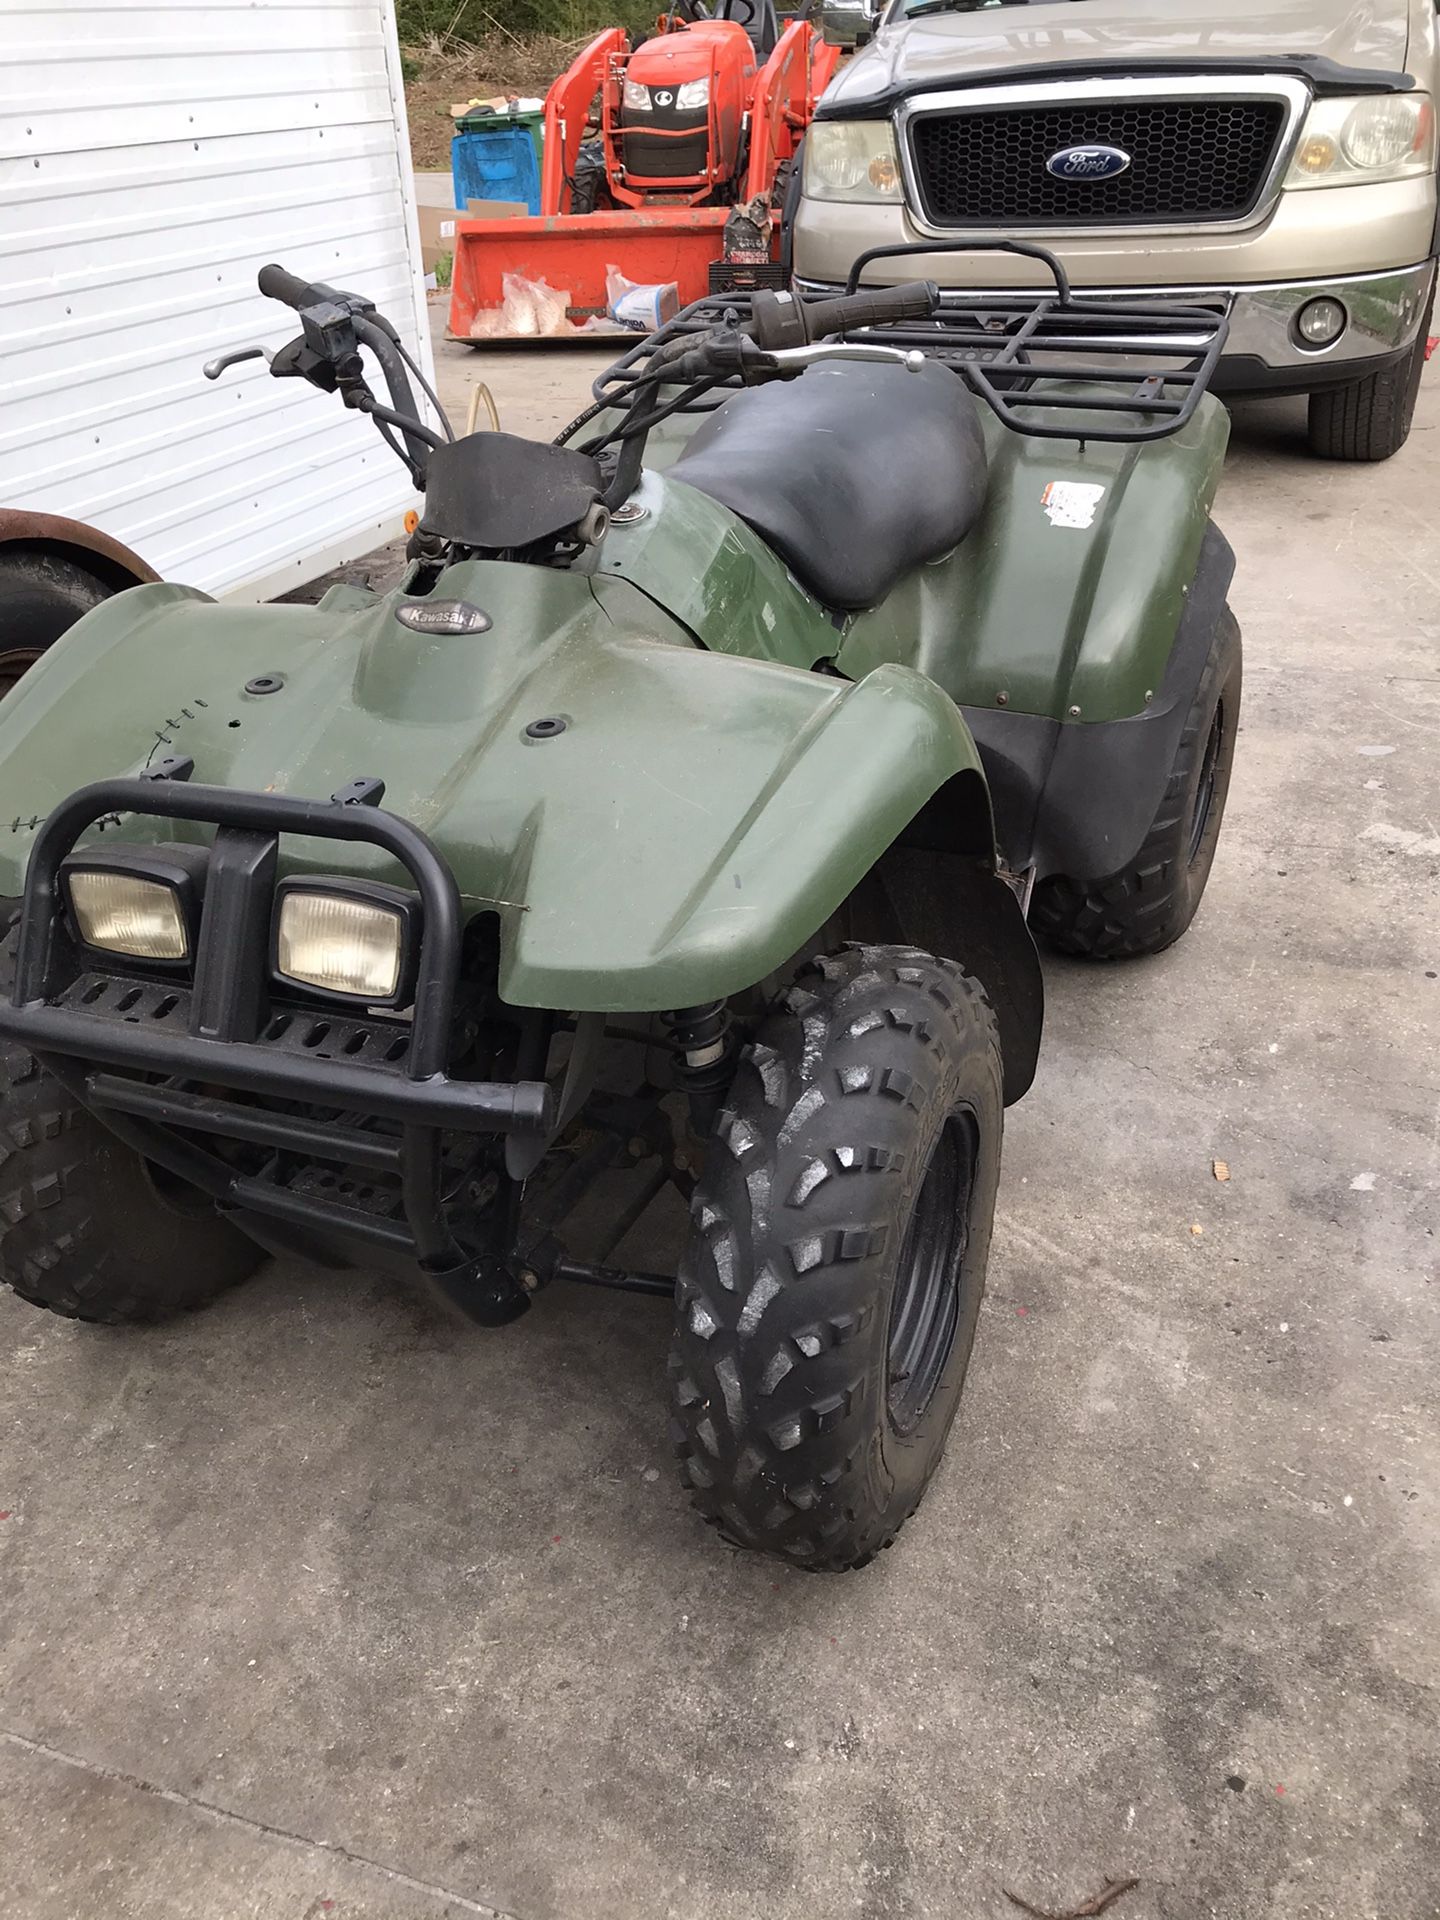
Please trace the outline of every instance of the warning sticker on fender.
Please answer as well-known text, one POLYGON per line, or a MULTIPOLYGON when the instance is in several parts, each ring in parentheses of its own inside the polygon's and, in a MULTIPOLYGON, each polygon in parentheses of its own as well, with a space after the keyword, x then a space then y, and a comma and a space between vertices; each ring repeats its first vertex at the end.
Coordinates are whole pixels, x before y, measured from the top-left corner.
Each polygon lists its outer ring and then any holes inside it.
POLYGON ((1093 525, 1097 506, 1107 490, 1103 485, 1056 480, 1046 484, 1041 502, 1052 525, 1064 528, 1087 529, 1093 525))

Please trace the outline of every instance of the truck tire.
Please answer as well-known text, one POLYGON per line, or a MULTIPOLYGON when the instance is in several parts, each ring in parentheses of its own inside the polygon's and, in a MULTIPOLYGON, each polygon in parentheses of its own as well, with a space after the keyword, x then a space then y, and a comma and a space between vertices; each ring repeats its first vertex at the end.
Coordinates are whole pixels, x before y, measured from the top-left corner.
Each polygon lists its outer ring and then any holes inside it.
MULTIPOLYGON (((148 1165, 89 1114, 24 1048, 0 1042, 0 1278, 28 1303, 72 1319, 109 1324, 155 1321, 201 1306, 250 1275, 266 1256, 260 1247, 215 1213, 198 1193, 191 1204, 163 1197, 148 1165)), ((16 935, 12 932, 0 952, 0 990, 8 994, 13 978, 16 935)))
POLYGON ((83 615, 112 595, 114 587, 67 557, 39 544, 18 543, 0 550, 0 698, 9 693, 26 670, 83 615))
POLYGON ((1093 959, 1120 959, 1160 953, 1181 938, 1196 914, 1208 880, 1223 818, 1234 755, 1242 686, 1242 646, 1239 626, 1227 605, 1217 624, 1206 663, 1191 703, 1159 808, 1133 863, 1121 872, 1094 879, 1052 875, 1036 885, 1029 914, 1032 929, 1057 951, 1093 959))
POLYGON ((1323 458, 1356 462, 1379 462, 1392 457, 1409 437, 1425 361, 1429 321, 1428 317, 1409 355, 1359 380, 1311 393, 1308 408, 1308 434, 1311 450, 1323 458))
POLYGON ((889 1545, 918 1504, 940 1460, 961 1394, 981 1302, 999 1173, 1003 1117, 1001 1056, 995 1018, 979 984, 952 962, 900 947, 851 948, 808 964, 742 1055, 693 1197, 691 1234, 681 1263, 671 1364, 675 1446, 694 1505, 733 1544, 764 1550, 803 1570, 840 1571, 863 1566, 889 1545))

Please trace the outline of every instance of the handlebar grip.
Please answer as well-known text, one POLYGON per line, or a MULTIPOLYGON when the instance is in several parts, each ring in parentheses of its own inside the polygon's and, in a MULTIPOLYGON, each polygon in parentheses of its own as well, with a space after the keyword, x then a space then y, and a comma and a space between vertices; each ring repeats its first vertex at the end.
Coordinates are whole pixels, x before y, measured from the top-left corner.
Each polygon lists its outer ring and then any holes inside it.
POLYGON ((868 289, 843 297, 805 304, 801 307, 807 339, 811 341, 856 327, 870 326, 916 318, 927 318, 938 309, 940 297, 936 283, 926 281, 913 281, 893 287, 868 289))
POLYGON ((298 311, 304 307, 317 304, 330 295, 330 290, 319 283, 311 284, 275 264, 268 264, 260 270, 257 279, 258 289, 262 295, 276 300, 298 311))

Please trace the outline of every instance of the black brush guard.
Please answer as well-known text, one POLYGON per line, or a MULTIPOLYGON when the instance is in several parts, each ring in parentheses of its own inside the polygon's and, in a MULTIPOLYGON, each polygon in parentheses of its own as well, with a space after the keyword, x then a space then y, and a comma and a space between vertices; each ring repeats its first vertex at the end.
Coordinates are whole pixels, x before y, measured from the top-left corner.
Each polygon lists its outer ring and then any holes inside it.
POLYGON ((479 1319, 509 1319, 527 1303, 504 1257, 514 1244, 518 1195, 483 1253, 460 1247, 446 1218, 443 1159, 445 1134, 503 1134, 543 1141, 555 1125, 553 1092, 546 1080, 471 1081, 449 1075, 462 930, 460 894, 446 861, 423 833, 397 816, 339 795, 330 803, 186 784, 186 762, 168 777, 117 778, 87 786, 66 799, 39 829, 28 867, 12 999, 0 1005, 0 1033, 21 1043, 121 1139, 256 1228, 258 1215, 276 1227, 255 1237, 317 1258, 334 1235, 413 1257, 479 1319), (382 847, 407 870, 424 910, 413 1011, 409 1022, 329 1009, 270 1005, 266 975, 275 850, 281 833, 382 847), (160 979, 97 969, 70 937, 63 910, 60 866, 88 828, 126 814, 209 824, 215 828, 192 979, 160 979), (403 1219, 373 1202, 363 1179, 338 1177, 298 1190, 280 1176, 286 1154, 326 1159, 398 1180, 403 1219), (272 1157, 260 1173, 245 1173, 174 1131, 175 1127, 268 1147, 272 1157), (246 1102, 245 1095, 304 1104, 300 1114, 246 1102))

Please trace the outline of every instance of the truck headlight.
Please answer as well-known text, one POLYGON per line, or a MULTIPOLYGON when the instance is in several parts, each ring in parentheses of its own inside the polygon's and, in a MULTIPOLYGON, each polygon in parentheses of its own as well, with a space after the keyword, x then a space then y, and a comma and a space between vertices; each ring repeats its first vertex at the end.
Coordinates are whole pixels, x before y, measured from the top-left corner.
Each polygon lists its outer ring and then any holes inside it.
POLYGON ((867 121, 814 121, 804 138, 803 194, 820 201, 899 204, 904 199, 893 133, 888 120, 867 121))
POLYGON ((205 848, 177 845, 96 847, 70 854, 62 864, 61 876, 73 931, 85 946, 108 953, 174 967, 191 960, 208 855, 205 848))
POLYGON ((368 1004, 401 1004, 414 958, 419 907, 415 896, 389 886, 344 880, 292 879, 282 882, 277 897, 273 960, 274 971, 281 980, 326 994, 362 1000, 368 1004))
POLYGON ((708 76, 682 83, 677 90, 676 99, 677 107, 683 110, 691 110, 708 106, 710 97, 710 82, 708 76))
POLYGON ((1435 114, 1429 94, 1411 93, 1317 100, 1309 111, 1285 184, 1290 188, 1359 184, 1433 173, 1436 166, 1435 114))

